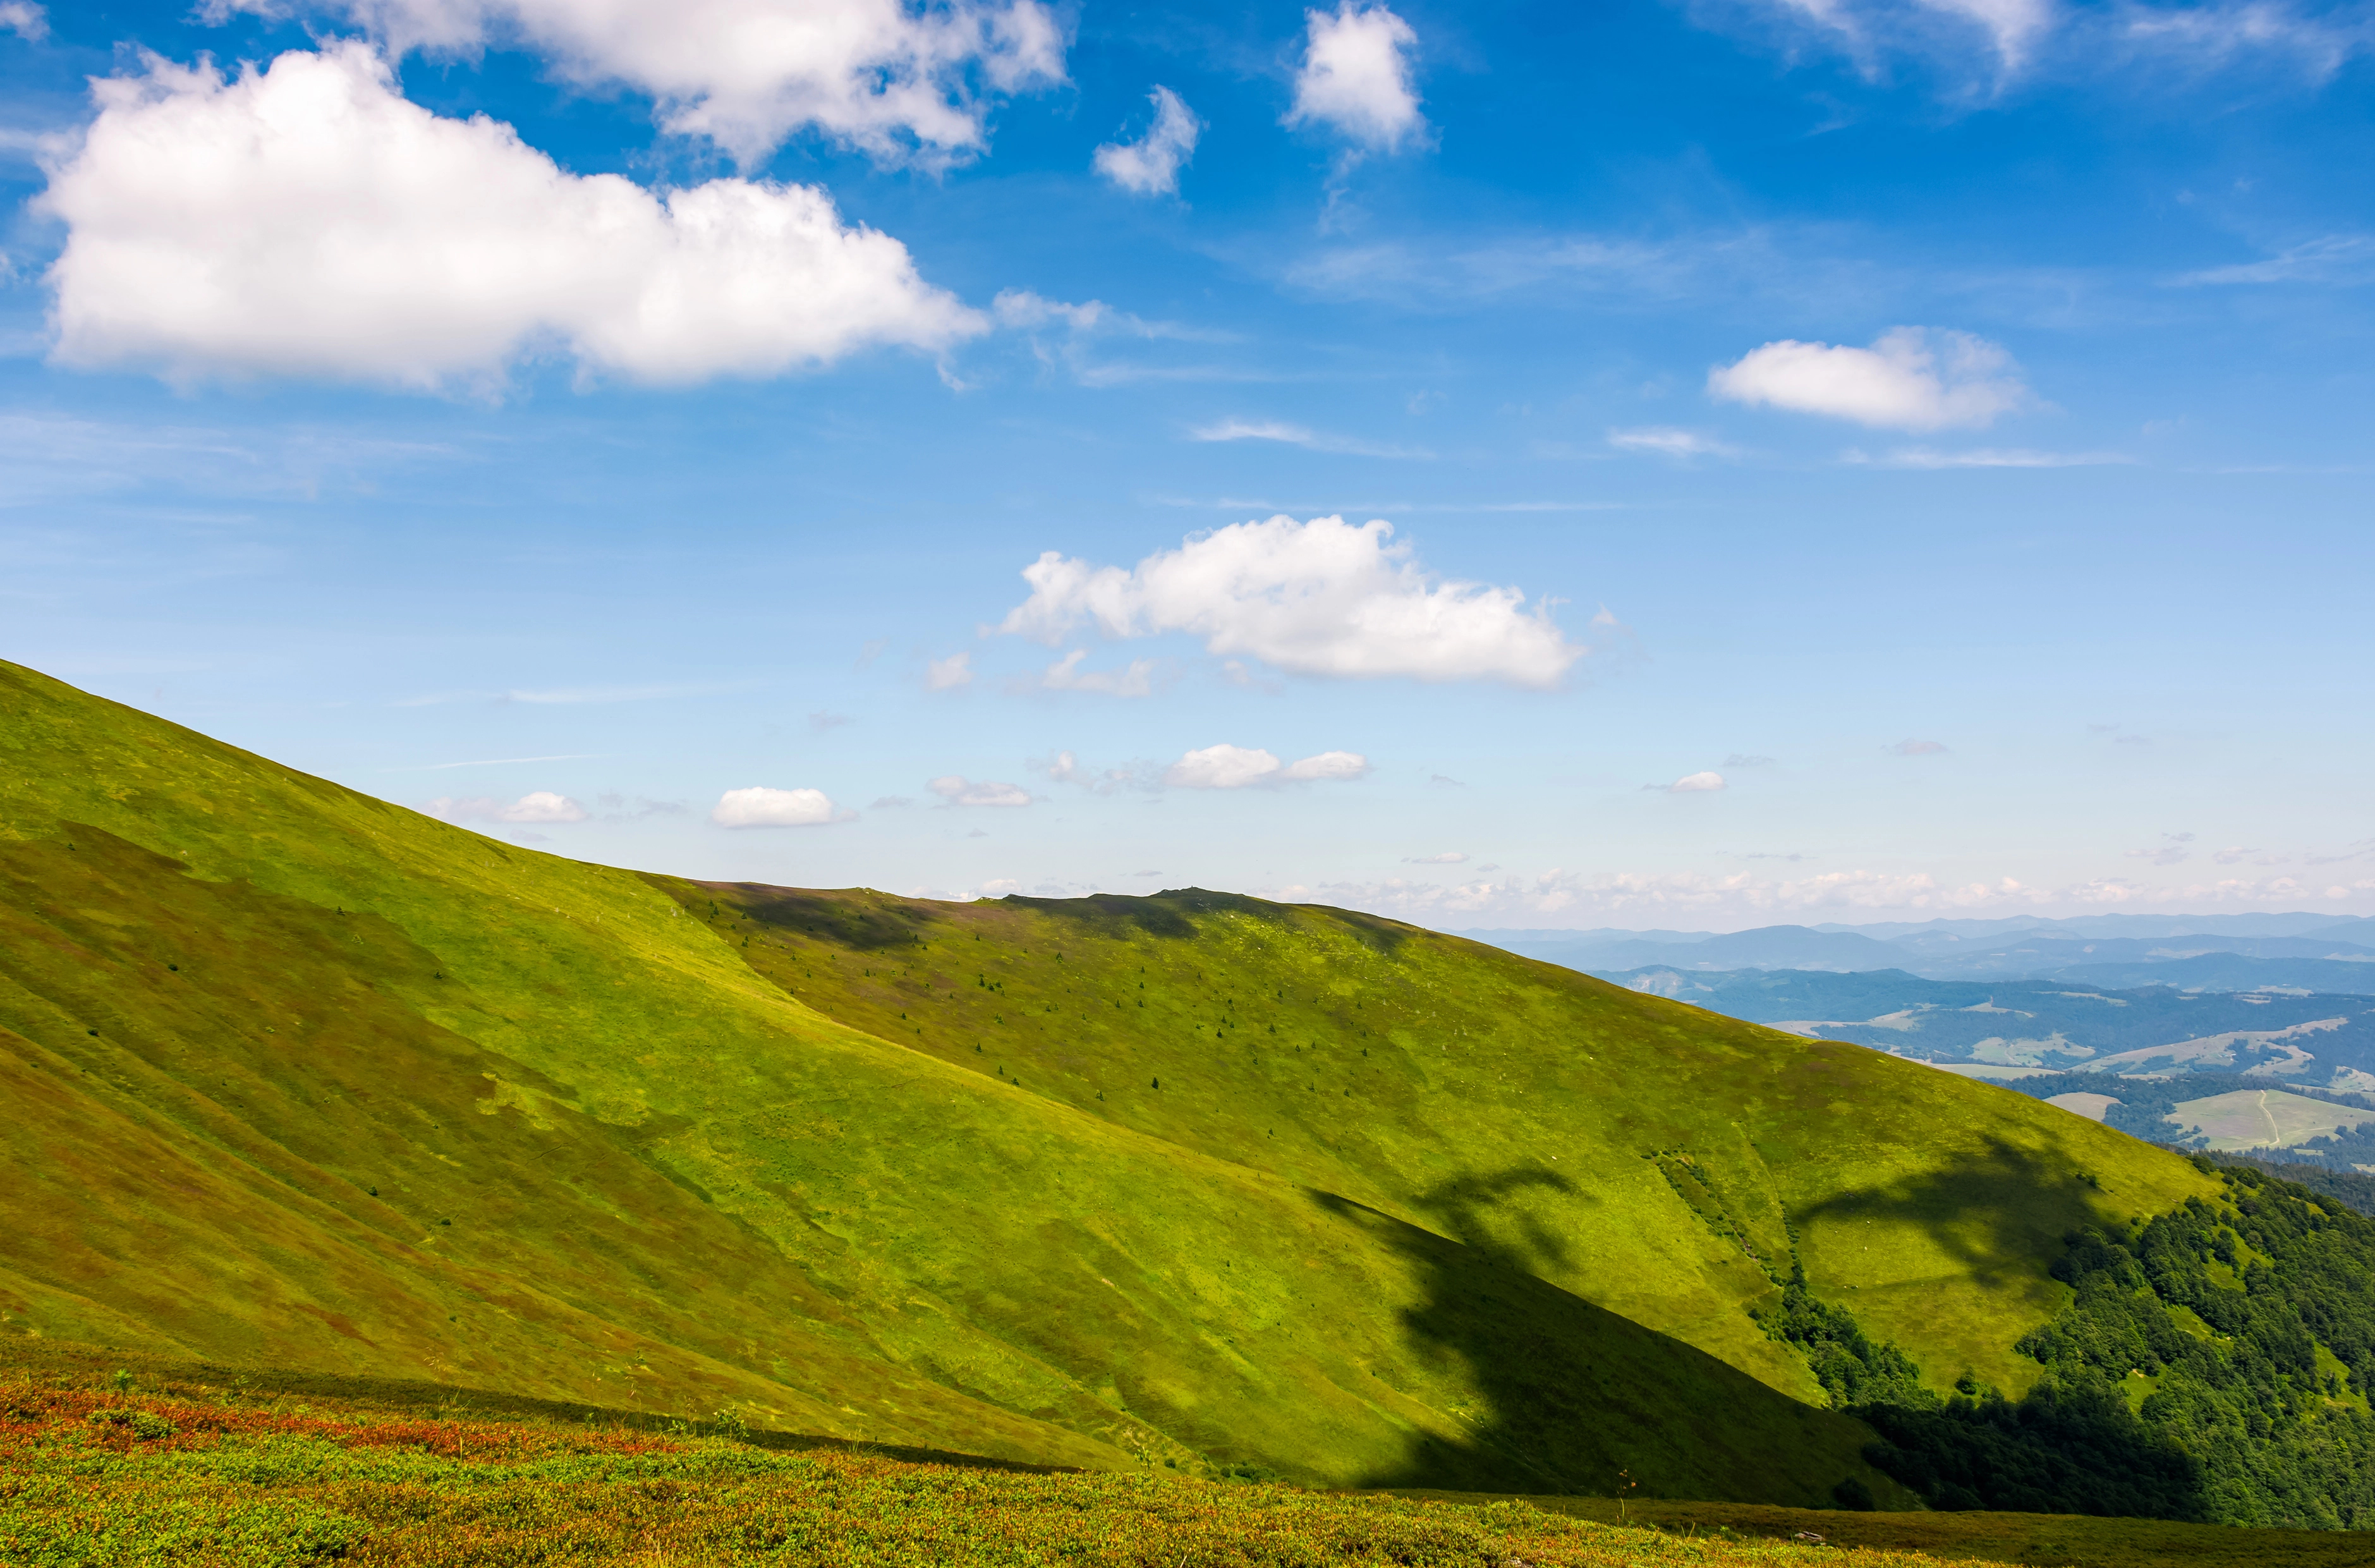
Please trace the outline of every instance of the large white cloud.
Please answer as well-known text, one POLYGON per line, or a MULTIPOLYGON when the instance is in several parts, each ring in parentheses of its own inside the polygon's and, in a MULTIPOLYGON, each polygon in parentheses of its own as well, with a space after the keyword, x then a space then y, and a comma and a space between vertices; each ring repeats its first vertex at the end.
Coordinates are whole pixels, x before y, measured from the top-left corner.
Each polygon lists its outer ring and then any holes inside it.
POLYGON ((1424 124, 1412 83, 1409 52, 1416 43, 1416 33, 1407 22, 1383 5, 1356 5, 1354 0, 1342 0, 1334 15, 1308 10, 1306 52, 1294 83, 1294 100, 1284 124, 1324 124, 1365 148, 1392 152, 1424 131, 1424 124))
POLYGON ((1409 546, 1391 544, 1392 525, 1380 520, 1354 526, 1333 515, 1302 522, 1283 515, 1223 527, 1122 569, 1046 552, 1022 573, 1032 591, 998 630, 1054 643, 1084 619, 1117 639, 1179 631, 1199 637, 1216 655, 1247 654, 1294 673, 1352 678, 1408 677, 1427 680, 1495 679, 1538 689, 1555 685, 1589 649, 1566 639, 1541 605, 1528 611, 1520 589, 1435 579, 1412 559, 1409 546))
POLYGON ((1165 195, 1176 193, 1178 171, 1192 156, 1202 125, 1182 100, 1168 88, 1157 86, 1151 96, 1156 111, 1152 124, 1140 142, 1100 145, 1093 156, 1095 170, 1124 190, 1140 195, 1165 195))
POLYGON ((1232 789, 1292 782, 1342 781, 1362 778, 1370 770, 1366 759, 1359 754, 1341 750, 1323 752, 1286 765, 1266 749, 1242 748, 1224 743, 1188 751, 1166 770, 1162 782, 1173 787, 1204 789, 1232 789))
POLYGON ((720 826, 738 829, 819 826, 849 819, 853 813, 836 811, 833 803, 823 792, 813 788, 779 789, 760 785, 726 791, 711 813, 712 821, 720 826))
POLYGON ((1010 92, 1064 79, 1062 32, 1051 10, 1035 0, 948 0, 912 6, 904 0, 215 0, 215 9, 284 15, 316 9, 343 12, 400 53, 417 48, 445 53, 472 53, 490 43, 522 43, 547 55, 565 77, 584 84, 623 83, 653 95, 668 131, 712 139, 747 163, 771 150, 796 129, 810 125, 880 157, 945 161, 983 145, 983 91, 1010 92))
POLYGON ((2002 348, 1970 334, 1901 325, 1884 334, 1868 348, 1784 339, 1765 344, 1729 365, 1710 370, 1707 390, 1719 398, 1842 419, 1873 427, 1927 430, 1951 427, 1982 427, 2032 401, 2009 356, 2002 348))
POLYGON ((616 175, 573 176, 495 121, 442 118, 401 97, 384 58, 349 42, 318 53, 291 52, 235 79, 148 57, 141 73, 95 83, 100 112, 78 148, 53 170, 42 206, 68 225, 67 242, 51 272, 57 358, 69 364, 151 366, 174 378, 287 373, 422 387, 498 381, 507 364, 528 353, 565 353, 589 371, 661 383, 774 374, 882 343, 938 350, 987 326, 980 315, 920 279, 904 247, 888 235, 845 224, 821 188, 724 179, 658 195, 616 175))

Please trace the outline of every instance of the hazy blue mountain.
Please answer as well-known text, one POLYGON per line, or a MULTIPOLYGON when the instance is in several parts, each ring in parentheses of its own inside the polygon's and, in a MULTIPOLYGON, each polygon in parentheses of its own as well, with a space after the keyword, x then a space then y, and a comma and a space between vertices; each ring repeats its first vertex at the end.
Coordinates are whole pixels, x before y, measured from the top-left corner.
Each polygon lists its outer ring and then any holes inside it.
POLYGON ((2272 987, 2336 993, 2375 994, 2375 922, 2305 914, 2204 917, 2111 915, 2059 920, 2016 918, 1849 927, 1781 925, 1727 934, 1615 930, 1488 930, 1459 933, 1524 955, 1595 973, 1662 966, 1707 973, 1742 970, 1796 970, 1853 973, 1896 970, 1935 980, 2059 978, 2114 988, 2152 984, 2230 991, 2272 987))
POLYGON ((2192 959, 2124 963, 2081 963, 2053 972, 2053 977, 2070 983, 2114 988, 2157 984, 2197 990, 2235 992, 2286 990, 2375 996, 2375 963, 2310 959, 2254 959, 2227 954, 2215 954, 2192 959))
POLYGON ((2165 985, 2114 990, 2061 980, 1938 981, 1900 971, 1842 973, 1750 970, 1715 973, 1656 966, 1625 972, 1596 971, 1604 979, 1745 1020, 1942 1065, 2044 1068, 2101 1075, 2236 1073, 2341 1090, 2375 1089, 2375 996, 2187 992, 2165 985))

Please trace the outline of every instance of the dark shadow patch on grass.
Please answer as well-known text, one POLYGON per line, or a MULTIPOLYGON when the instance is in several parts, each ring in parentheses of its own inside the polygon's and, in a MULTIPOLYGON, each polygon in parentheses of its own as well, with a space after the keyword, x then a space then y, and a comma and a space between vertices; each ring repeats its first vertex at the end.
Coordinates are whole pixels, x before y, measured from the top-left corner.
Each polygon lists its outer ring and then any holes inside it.
POLYGON ((1975 1277, 2001 1275, 2022 1261, 2032 1261, 2037 1279, 2043 1280, 2067 1231, 2097 1220, 2090 1200, 2097 1191, 2087 1173, 1991 1136, 1979 1151, 1901 1182, 1844 1192, 1817 1204, 1792 1209, 1789 1220, 1802 1236, 1820 1220, 1869 1219, 1918 1227, 1975 1277))
POLYGON ((1532 1271, 1567 1256, 1566 1244, 1511 1203, 1528 1191, 1575 1192, 1575 1185, 1554 1172, 1522 1167, 1443 1184, 1419 1204, 1461 1239, 1435 1233, 1332 1194, 1312 1193, 1312 1201, 1412 1264, 1425 1298, 1401 1315, 1404 1326, 1425 1362, 1464 1372, 1483 1408, 1470 1410, 1464 1432, 1414 1432, 1403 1461, 1364 1484, 1386 1487, 1607 1495, 1636 1480, 1641 1495, 1677 1497, 1731 1495, 1785 1503, 1822 1503, 1843 1475, 1869 1476, 1860 1452, 1872 1434, 1854 1421, 1802 1405, 1706 1353, 1559 1289, 1532 1271))
POLYGON ((813 890, 764 885, 653 878, 663 884, 696 890, 716 900, 721 911, 731 908, 762 925, 833 942, 863 953, 918 945, 947 922, 947 915, 929 902, 875 894, 864 890, 813 890))

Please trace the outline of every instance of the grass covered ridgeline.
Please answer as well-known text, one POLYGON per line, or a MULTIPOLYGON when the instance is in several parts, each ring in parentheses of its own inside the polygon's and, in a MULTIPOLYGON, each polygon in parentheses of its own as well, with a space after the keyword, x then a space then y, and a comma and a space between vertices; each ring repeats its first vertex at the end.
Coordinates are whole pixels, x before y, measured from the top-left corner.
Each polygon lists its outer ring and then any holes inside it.
MULTIPOLYGON (((1042 1473, 897 1460, 845 1452, 774 1453, 727 1438, 546 1420, 503 1421, 242 1391, 94 1385, 90 1376, 0 1376, 0 1566, 15 1568, 299 1568, 302 1564, 403 1565, 629 1564, 655 1568, 742 1564, 953 1568, 957 1565, 1102 1564, 1169 1568, 1320 1568, 1335 1564, 1421 1564, 1439 1568, 1789 1568, 1817 1560, 1814 1548, 1767 1539, 1686 1539, 1549 1512, 1522 1501, 1444 1501, 1304 1491, 1280 1484, 1196 1480, 1156 1467, 1135 1473, 1042 1473)), ((1921 1560, 1892 1550, 1822 1553, 1840 1568, 1918 1568, 1921 1560)))

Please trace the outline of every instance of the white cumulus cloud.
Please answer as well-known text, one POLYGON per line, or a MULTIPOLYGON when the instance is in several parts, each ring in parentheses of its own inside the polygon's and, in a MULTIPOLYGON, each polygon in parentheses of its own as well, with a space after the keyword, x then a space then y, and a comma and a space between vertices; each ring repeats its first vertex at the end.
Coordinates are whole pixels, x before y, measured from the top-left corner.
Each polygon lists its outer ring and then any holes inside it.
POLYGON ((620 82, 651 95, 669 132, 707 137, 749 164, 805 125, 880 157, 941 164, 983 146, 986 108, 980 88, 1002 94, 1064 80, 1063 38, 1054 15, 1036 0, 949 0, 913 6, 901 0, 214 0, 210 9, 284 16, 316 9, 342 12, 400 54, 415 48, 449 55, 520 43, 547 56, 565 77, 586 86, 620 82))
POLYGON ((1179 170, 1190 160, 1201 129, 1200 122, 1172 89, 1157 85, 1150 98, 1155 108, 1155 117, 1146 135, 1137 142, 1102 145, 1093 153, 1093 164, 1097 171, 1124 190, 1138 195, 1168 195, 1176 193, 1179 170))
POLYGON ((986 781, 972 781, 958 775, 948 775, 930 780, 927 787, 951 807, 1021 808, 1032 805, 1033 797, 1029 792, 1013 784, 986 781))
POLYGON ((1719 791, 1728 787, 1721 773, 1711 771, 1704 771, 1680 777, 1665 788, 1668 793, 1679 794, 1719 791))
POLYGON ((1303 522, 1282 515, 1190 536, 1176 550, 1157 551, 1131 568, 1101 567, 1049 550, 1022 572, 1032 591, 998 630, 1054 643, 1086 619, 1110 637, 1131 638, 1175 632, 1198 636, 1214 655, 1246 654, 1294 673, 1348 678, 1407 677, 1431 681, 1493 679, 1534 689, 1556 686, 1589 648, 1569 641, 1549 619, 1547 602, 1528 610, 1520 589, 1436 579, 1419 566, 1383 520, 1354 526, 1333 515, 1303 522))
POLYGON ((1247 749, 1224 743, 1188 751, 1164 772, 1164 783, 1173 787, 1204 789, 1232 789, 1292 782, 1357 780, 1368 772, 1367 760, 1359 754, 1338 750, 1323 752, 1286 765, 1267 749, 1247 749))
POLYGON ((234 77, 148 56, 139 72, 94 83, 99 112, 77 148, 53 167, 41 208, 66 224, 66 242, 50 272, 56 358, 68 365, 150 367, 178 380, 279 373, 427 388, 498 383, 508 365, 528 355, 566 355, 585 372, 674 385, 722 376, 772 376, 880 344, 939 350, 987 328, 985 318, 919 277, 904 246, 886 234, 844 223, 822 188, 724 178, 658 195, 618 175, 574 176, 494 120, 443 118, 402 98, 383 56, 354 42, 290 53, 234 77))
POLYGON ((1904 326, 1885 332, 1868 348, 1784 339, 1764 344, 1732 364, 1710 370, 1707 390, 1719 398, 1851 420, 1872 427, 1919 430, 1984 426, 2033 400, 2003 348, 1968 333, 1904 326))
POLYGON ((534 791, 510 802, 485 796, 459 797, 443 796, 428 802, 422 808, 426 814, 455 821, 478 820, 514 824, 560 824, 585 821, 590 813, 576 800, 551 791, 534 791))
POLYGON ((0 0, 0 29, 12 31, 30 41, 40 42, 49 35, 45 7, 24 0, 0 0))
POLYGON ((1424 131, 1424 124, 1412 86, 1410 52, 1416 44, 1416 33, 1407 22, 1383 5, 1356 5, 1353 0, 1342 0, 1334 15, 1307 10, 1306 52, 1294 83, 1294 101, 1283 123, 1292 125, 1323 124, 1365 149, 1392 152, 1424 131))
POLYGON ((735 829, 818 826, 849 819, 855 814, 838 811, 824 792, 811 788, 782 789, 754 786, 726 791, 711 813, 711 820, 720 826, 735 829))
POLYGON ((970 684, 975 677, 970 666, 973 655, 970 651, 957 653, 945 658, 929 662, 927 666, 926 684, 928 690, 936 692, 962 688, 970 684))

